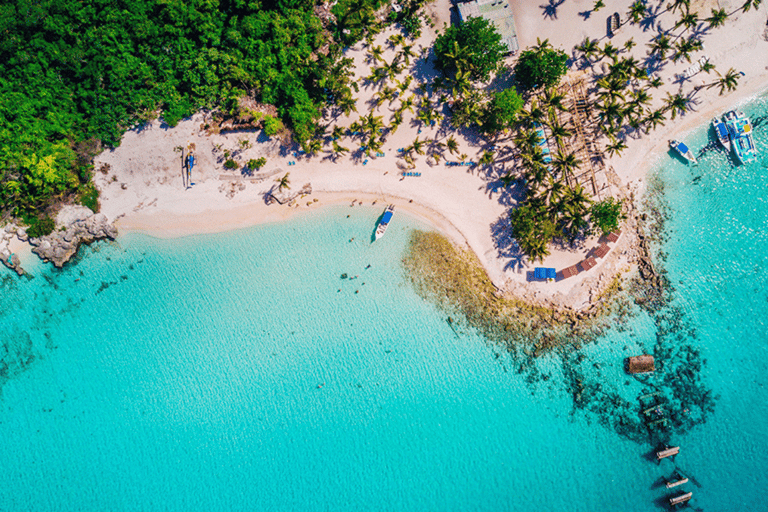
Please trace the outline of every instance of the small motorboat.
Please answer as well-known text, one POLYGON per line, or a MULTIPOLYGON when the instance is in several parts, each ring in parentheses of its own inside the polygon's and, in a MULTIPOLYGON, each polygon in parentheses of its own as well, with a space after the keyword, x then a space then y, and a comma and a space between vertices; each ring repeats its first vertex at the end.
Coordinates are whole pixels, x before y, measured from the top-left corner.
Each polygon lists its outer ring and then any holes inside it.
POLYGON ((391 204, 386 208, 381 220, 378 225, 375 234, 375 240, 377 240, 384 235, 393 216, 395 206, 391 204))
POLYGON ((712 121, 712 126, 714 131, 721 146, 723 146, 727 151, 731 151, 731 143, 730 138, 726 124, 722 120, 718 118, 714 118, 712 121))
POLYGON ((675 140, 671 140, 669 143, 670 147, 675 150, 678 154, 688 161, 692 163, 698 163, 695 157, 691 151, 683 142, 675 140))

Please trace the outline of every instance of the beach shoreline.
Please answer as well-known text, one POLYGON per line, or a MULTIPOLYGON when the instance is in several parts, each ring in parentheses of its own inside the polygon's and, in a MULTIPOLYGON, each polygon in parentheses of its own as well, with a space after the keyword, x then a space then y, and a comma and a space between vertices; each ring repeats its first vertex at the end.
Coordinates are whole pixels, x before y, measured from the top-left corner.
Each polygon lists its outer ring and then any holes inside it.
MULTIPOLYGON (((398 151, 417 137, 439 141, 446 138, 446 126, 427 127, 409 118, 396 133, 389 135, 380 157, 366 157, 354 149, 349 157, 321 153, 312 159, 257 132, 208 133, 205 128, 210 113, 201 112, 171 128, 157 120, 125 134, 120 146, 97 156, 94 181, 101 194, 101 210, 123 232, 141 232, 154 237, 167 238, 230 231, 273 222, 281 222, 324 206, 354 204, 384 208, 388 202, 448 236, 453 242, 474 252, 499 292, 554 306, 583 310, 615 276, 636 266, 640 256, 637 231, 638 200, 644 192, 648 174, 668 150, 667 140, 708 123, 714 114, 763 94, 768 90, 768 67, 749 56, 766 44, 757 32, 763 20, 753 12, 738 16, 750 23, 733 23, 719 30, 733 38, 707 39, 707 54, 720 71, 737 66, 746 73, 737 90, 720 96, 714 88, 703 88, 695 94, 692 109, 647 135, 638 132, 627 138, 627 149, 623 155, 606 159, 606 166, 620 182, 611 195, 626 199, 628 215, 618 242, 588 271, 547 284, 530 279, 534 266, 563 269, 585 260, 604 238, 589 236, 576 247, 550 246, 551 254, 538 266, 517 255, 508 227, 508 212, 520 198, 500 183, 497 177, 517 171, 514 161, 490 167, 448 167, 428 155, 417 158, 416 167, 420 177, 402 177, 398 151), (313 192, 286 205, 268 204, 268 198, 282 176, 291 178, 290 193, 309 183, 313 192), (258 157, 267 158, 267 165, 255 175, 239 174, 224 170, 224 160, 234 158, 241 164, 258 157), (181 161, 185 150, 195 152, 197 163, 191 174, 192 187, 187 186, 181 161)), ((563 4, 561 18, 543 19, 535 6, 516 3, 513 10, 523 28, 519 34, 521 49, 536 43, 536 37, 549 35, 552 45, 569 53, 585 37, 605 28, 600 19, 584 19, 572 33, 558 28, 577 16, 578 5, 563 4)), ((477 140, 459 138, 460 150, 471 160, 477 160, 488 145, 477 140)), ((348 50, 360 77, 372 67, 360 43, 348 50)), ((375 87, 362 86, 357 101, 361 116, 374 97, 375 87)), ((422 52, 429 51, 436 31, 427 28, 414 45, 422 52)), ((629 38, 645 36, 640 25, 627 25, 615 44, 629 38)), ((438 14, 450 11, 450 1, 439 0, 429 8, 438 14)), ((430 61, 423 61, 418 70, 422 76, 437 76, 430 61)), ((656 96, 675 91, 678 85, 669 76, 656 96)), ((687 85, 704 85, 714 77, 700 72, 687 85)), ((386 46, 386 38, 395 31, 388 29, 377 36, 374 43, 386 46)), ((386 120, 390 110, 385 105, 371 110, 386 120)), ((348 126, 357 116, 336 118, 338 126, 348 126)), ((682 71, 689 63, 672 63, 670 72, 682 71)), ((382 58, 393 59, 394 50, 386 49, 382 58)), ((455 160, 458 156, 445 152, 444 159, 455 160)))

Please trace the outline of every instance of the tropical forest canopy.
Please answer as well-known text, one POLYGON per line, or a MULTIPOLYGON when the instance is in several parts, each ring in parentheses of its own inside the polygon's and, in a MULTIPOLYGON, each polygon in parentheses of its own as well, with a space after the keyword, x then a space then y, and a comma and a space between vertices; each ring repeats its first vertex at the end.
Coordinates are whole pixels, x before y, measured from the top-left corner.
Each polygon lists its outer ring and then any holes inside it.
POLYGON ((201 108, 231 104, 240 96, 251 93, 257 100, 277 106, 279 116, 302 142, 313 135, 322 105, 349 94, 347 64, 341 57, 341 49, 335 42, 343 32, 347 44, 352 34, 369 21, 380 0, 342 0, 333 8, 339 22, 324 28, 311 0, 44 0, 37 2, 10 0, 0 4, 0 168, 0 215, 13 214, 29 218, 56 198, 77 193, 82 201, 95 203, 95 191, 90 181, 91 161, 102 145, 115 146, 126 129, 161 115, 170 126, 201 108))

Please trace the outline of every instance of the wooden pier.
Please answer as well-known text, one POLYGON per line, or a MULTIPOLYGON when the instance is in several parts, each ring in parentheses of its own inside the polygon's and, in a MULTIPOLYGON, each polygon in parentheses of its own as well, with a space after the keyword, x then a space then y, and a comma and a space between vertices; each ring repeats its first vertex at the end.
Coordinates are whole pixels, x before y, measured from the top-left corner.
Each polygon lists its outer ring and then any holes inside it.
POLYGON ((684 503, 688 501, 692 498, 692 492, 688 492, 671 498, 670 499, 669 501, 671 506, 676 506, 680 504, 684 503))
POLYGON ((657 452, 657 460, 661 460, 661 459, 674 456, 678 454, 679 454, 680 448, 679 446, 675 447, 671 447, 657 452))
POLYGON ((678 480, 674 481, 668 481, 665 486, 669 489, 688 483, 689 479, 686 477, 687 478, 682 478, 678 480))

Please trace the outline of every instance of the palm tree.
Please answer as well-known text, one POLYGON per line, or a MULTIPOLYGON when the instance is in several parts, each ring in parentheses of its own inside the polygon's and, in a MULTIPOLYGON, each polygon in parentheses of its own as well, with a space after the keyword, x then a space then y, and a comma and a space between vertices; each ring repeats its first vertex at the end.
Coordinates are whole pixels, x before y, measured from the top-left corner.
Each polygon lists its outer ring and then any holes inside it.
POLYGON ((715 28, 724 25, 728 15, 724 9, 717 10, 713 9, 711 11, 712 15, 704 20, 708 23, 710 28, 715 28))
POLYGON ((747 12, 753 7, 757 10, 761 2, 761 0, 747 0, 742 6, 741 8, 742 12, 746 13, 747 12))
POLYGON ((361 131, 371 136, 378 134, 380 130, 384 128, 383 117, 381 116, 374 116, 372 111, 366 116, 361 117, 360 122, 360 131, 361 131))
POLYGON ((290 189, 290 180, 289 178, 290 172, 287 172, 282 178, 277 179, 278 185, 278 190, 280 191, 284 189, 290 189))
POLYGON ((624 80, 616 78, 610 79, 602 78, 598 80, 596 85, 600 88, 598 92, 598 97, 602 100, 614 101, 617 99, 625 100, 622 91, 625 87, 624 80))
POLYGON ((405 40, 405 39, 403 35, 399 33, 390 36, 388 39, 390 46, 393 49, 400 45, 404 44, 405 40))
POLYGON ((622 140, 613 140, 612 143, 605 146, 605 151, 611 156, 620 156, 621 152, 627 148, 626 143, 622 140))
POLYGON ((343 127, 339 125, 335 125, 333 129, 331 135, 332 140, 337 140, 344 136, 345 131, 343 127))
POLYGON ((535 124, 543 122, 545 119, 546 115, 545 111, 538 106, 538 103, 535 99, 531 101, 530 109, 526 110, 524 109, 520 111, 519 115, 521 119, 526 122, 529 126, 533 126, 535 124))
POLYGON ((558 150, 552 163, 554 168, 558 170, 562 177, 573 176, 574 172, 582 163, 576 156, 574 153, 565 153, 562 151, 558 150))
POLYGON ((721 75, 717 85, 720 87, 720 95, 722 95, 727 88, 728 92, 735 90, 738 84, 738 80, 739 74, 731 67, 725 75, 721 75))
POLYGON ((555 179, 550 175, 547 181, 547 186, 544 192, 543 198, 551 213, 553 213, 563 196, 566 192, 566 188, 562 180, 555 179))
POLYGON ((452 62, 454 67, 458 70, 468 70, 471 66, 471 60, 473 56, 472 52, 468 48, 462 47, 455 40, 454 42, 453 49, 445 54, 445 58, 452 62))
POLYGON ((336 140, 333 140, 332 143, 333 153, 336 155, 342 155, 349 152, 349 149, 340 145, 336 140))
POLYGON ((390 80, 394 80, 397 75, 402 72, 403 68, 399 63, 397 56, 389 64, 385 61, 382 66, 390 80))
POLYGON ((498 178, 499 179, 505 187, 509 187, 515 180, 515 178, 510 174, 512 173, 508 173, 498 178))
POLYGON ((356 101, 351 94, 343 94, 337 101, 337 105, 342 111, 345 115, 349 116, 353 112, 357 112, 356 105, 356 101))
POLYGON ((647 110, 646 115, 643 121, 650 129, 656 129, 659 125, 663 126, 665 122, 665 118, 664 114, 662 110, 647 110))
POLYGON ((396 97, 396 89, 386 86, 375 94, 375 104, 377 108, 381 106, 385 101, 389 101, 390 105, 396 97))
POLYGON ((412 82, 413 78, 410 74, 401 82, 402 81, 395 81, 396 87, 400 92, 402 94, 406 92, 412 82))
POLYGON ((479 164, 484 166, 493 164, 494 160, 494 155, 493 151, 485 151, 481 157, 478 161, 479 164))
POLYGON ((576 50, 582 53, 582 57, 591 65, 591 58, 599 54, 600 50, 597 40, 590 39, 589 37, 586 37, 583 42, 579 45, 575 47, 576 50))
POLYGON ((629 16, 631 20, 634 24, 640 23, 647 13, 647 9, 645 4, 643 0, 637 0, 630 6, 629 16))
POLYGON ((415 56, 412 44, 403 46, 401 51, 398 55, 402 57, 404 62, 406 66, 410 65, 410 58, 415 56))
POLYGON ((617 55, 618 55, 618 49, 609 43, 606 43, 604 47, 602 48, 601 52, 603 56, 608 58, 611 59, 617 55))
POLYGON ((565 96, 564 94, 558 92, 554 87, 550 87, 545 91, 543 99, 541 100, 543 105, 545 105, 552 114, 556 110, 563 111, 567 110, 563 103, 565 96))
POLYGON ((571 131, 561 125, 553 122, 550 126, 550 130, 552 135, 555 139, 558 146, 563 146, 563 139, 569 138, 573 135, 571 131))
POLYGON ((565 192, 564 196, 561 202, 560 216, 561 228, 564 232, 571 234, 571 239, 580 230, 587 225, 585 218, 589 205, 593 202, 581 185, 577 184, 565 192))
POLYGON ((417 154, 422 155, 425 153, 423 147, 425 143, 425 141, 420 141, 418 136, 408 148, 406 148, 406 153, 410 152, 409 150, 415 151, 417 154))
POLYGON ((709 88, 719 86, 720 90, 719 94, 722 95, 726 90, 731 91, 735 90, 738 84, 739 74, 734 68, 730 68, 726 74, 722 76, 718 71, 717 73, 719 77, 716 81, 704 85, 698 86, 694 89, 699 90, 702 88, 709 88))
POLYGON ((307 142, 305 150, 308 154, 312 155, 316 155, 322 148, 322 140, 314 138, 307 142))
POLYGON ((702 71, 708 74, 711 72, 709 71, 715 70, 715 65, 711 63, 711 62, 707 60, 701 66, 701 71, 702 71))
POLYGON ((459 69, 456 73, 453 79, 452 95, 454 99, 462 98, 472 86, 471 77, 471 71, 469 70, 463 71, 459 69))
POLYGON ((672 112, 671 117, 674 121, 678 112, 683 113, 687 110, 688 106, 690 100, 684 96, 682 94, 678 93, 674 95, 667 93, 667 97, 665 100, 665 105, 664 109, 672 112))
POLYGON ((380 45, 378 46, 372 47, 370 48, 369 59, 373 64, 382 60, 382 56, 383 50, 381 46, 380 45))
POLYGON ((650 49, 650 54, 657 54, 660 60, 664 60, 667 53, 673 48, 670 37, 665 34, 660 34, 648 45, 650 49))
POLYGON ((684 7, 687 11, 690 7, 690 0, 672 0, 672 2, 667 8, 673 12, 675 12, 678 8, 682 10, 684 7))
POLYGON ((454 137, 450 135, 446 142, 446 146, 450 153, 453 154, 458 151, 458 144, 454 137))
POLYGON ((633 38, 631 38, 625 42, 624 47, 625 51, 629 52, 631 49, 637 45, 633 38))
POLYGON ((401 101, 401 105, 399 109, 397 109, 401 112, 404 112, 406 110, 410 111, 412 114, 414 105, 415 95, 410 95, 409 97, 401 101))
POLYGON ((642 106, 648 104, 652 99, 650 95, 645 89, 641 89, 639 90, 630 92, 631 103, 637 106, 642 106))
POLYGON ((514 137, 513 142, 520 152, 526 152, 538 146, 541 140, 537 132, 532 130, 520 129, 514 137))
POLYGON ((661 78, 657 76, 655 76, 649 80, 648 85, 651 88, 658 88, 662 86, 663 82, 661 78))
POLYGON ((699 49, 701 41, 698 41, 698 45, 696 41, 688 40, 680 40, 675 46, 676 53, 672 59, 676 62, 684 57, 688 62, 691 62, 691 53, 699 49))
POLYGON ((681 26, 685 26, 685 30, 681 34, 697 25, 699 20, 697 12, 686 12, 674 26, 674 30, 681 26))

